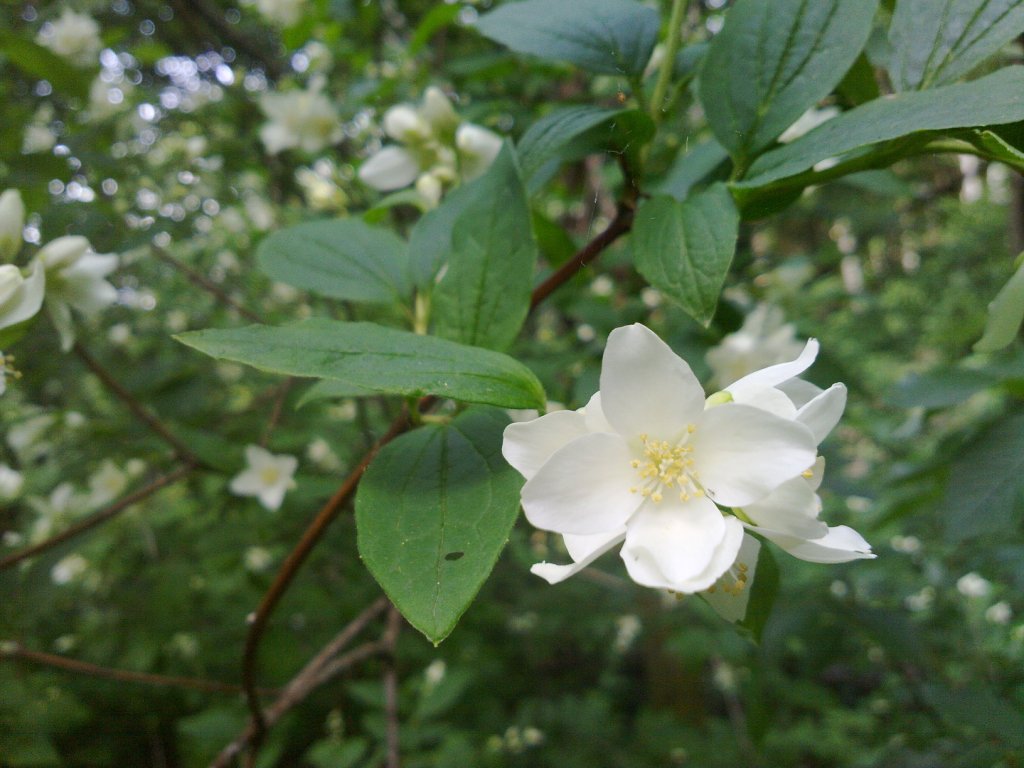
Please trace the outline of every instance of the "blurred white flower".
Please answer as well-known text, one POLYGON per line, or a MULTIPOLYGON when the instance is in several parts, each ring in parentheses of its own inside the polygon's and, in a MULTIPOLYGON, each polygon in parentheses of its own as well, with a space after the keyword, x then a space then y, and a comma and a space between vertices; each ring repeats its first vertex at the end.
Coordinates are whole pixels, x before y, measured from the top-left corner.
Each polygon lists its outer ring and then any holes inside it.
POLYGON ((232 479, 229 488, 236 495, 257 497, 260 503, 267 509, 273 511, 279 508, 287 491, 296 487, 293 477, 299 461, 292 455, 275 455, 256 445, 250 445, 244 450, 248 467, 232 479))
POLYGON ((82 577, 87 571, 89 567, 89 562, 82 556, 76 553, 66 556, 56 563, 51 570, 51 578, 54 583, 60 585, 65 585, 82 577))
POLYGON ((5 463, 0 463, 0 499, 7 500, 11 500, 17 497, 21 492, 24 485, 24 478, 22 474, 5 463))
POLYGON ((335 471, 341 468, 341 462, 328 443, 322 438, 316 438, 307 446, 306 453, 307 458, 321 469, 327 471, 335 471))
POLYGON ((427 88, 420 106, 404 104, 393 106, 384 114, 382 122, 385 133, 400 144, 386 146, 365 160, 359 170, 359 177, 366 184, 380 191, 398 190, 415 182, 426 207, 435 207, 439 201, 444 188, 457 180, 468 181, 480 175, 490 166, 502 147, 501 137, 475 124, 461 122, 450 101, 440 88, 432 86, 427 88))
POLYGON ((573 565, 536 564, 532 571, 552 583, 559 583, 623 541, 621 555, 634 582, 688 594, 712 587, 734 564, 744 537, 743 524, 729 509, 752 504, 810 467, 815 461, 815 437, 806 425, 749 405, 731 402, 705 408, 704 392, 687 364, 646 327, 638 324, 613 330, 604 353, 600 390, 582 410, 553 413, 530 422, 509 425, 504 432, 503 455, 527 480, 522 492, 523 510, 534 526, 562 534, 573 565))
POLYGON ((115 254, 95 254, 86 238, 81 236, 64 236, 52 241, 39 250, 34 261, 43 266, 46 272, 46 301, 47 309, 60 335, 62 349, 67 352, 74 345, 75 337, 72 308, 86 318, 93 317, 117 300, 117 289, 104 278, 117 268, 118 258, 115 254))
POLYGON ((290 27, 299 21, 303 10, 306 6, 306 0, 256 0, 256 8, 263 17, 275 25, 282 27, 290 27))
POLYGON ((18 189, 7 189, 0 196, 0 260, 7 261, 12 259, 16 256, 22 245, 25 216, 25 207, 18 189))
POLYGON ((447 671, 447 667, 446 662, 442 659, 436 659, 428 665, 424 671, 424 683, 425 687, 428 691, 434 688, 441 683, 445 676, 447 671))
POLYGON ((804 344, 796 339, 794 325, 786 323, 781 309, 767 304, 760 304, 748 314, 739 330, 726 336, 721 342, 706 353, 706 361, 713 373, 713 383, 721 389, 748 374, 770 365, 790 359, 800 352, 804 344))
POLYGON ((316 152, 339 142, 344 136, 342 123, 335 107, 322 90, 324 83, 323 78, 314 78, 307 89, 264 93, 260 100, 260 106, 269 121, 260 128, 260 137, 268 153, 276 154, 288 149, 297 148, 307 152, 316 152))
POLYGON ((254 573, 259 573, 267 570, 273 561, 273 557, 269 550, 263 547, 253 546, 245 550, 244 561, 246 569, 254 573))
POLYGON ((632 646, 642 629, 642 622, 636 615, 630 614, 616 617, 616 634, 613 646, 616 651, 620 653, 624 653, 632 646))
POLYGON ((970 572, 959 578, 956 584, 957 590, 966 597, 973 598, 982 598, 987 596, 991 590, 991 583, 983 577, 974 572, 970 572))
POLYGON ((993 624, 1004 625, 1008 624, 1013 615, 1012 609, 1006 601, 1000 601, 989 607, 985 612, 985 616, 986 620, 993 624))
POLYGON ((322 163, 318 162, 313 168, 305 167, 300 167, 295 173, 296 180, 303 192, 306 201, 313 210, 322 211, 343 211, 348 203, 348 197, 336 182, 333 177, 335 169, 330 162, 322 163), (322 167, 326 174, 319 172, 322 167))
POLYGON ((89 15, 77 13, 65 7, 58 19, 44 24, 36 39, 37 43, 77 65, 86 66, 95 64, 102 45, 99 25, 89 15))
POLYGON ((128 485, 129 476, 111 461, 107 459, 102 464, 99 470, 90 477, 88 482, 89 486, 88 504, 93 507, 104 506, 123 494, 128 485))
POLYGON ((27 154, 31 154, 48 151, 56 144, 57 137, 51 127, 37 123, 28 123, 24 129, 22 147, 22 153, 27 154))
POLYGON ((0 265, 0 329, 11 327, 31 318, 38 312, 42 304, 46 287, 46 276, 43 268, 38 263, 32 263, 27 279, 23 274, 21 269, 11 264, 0 265))

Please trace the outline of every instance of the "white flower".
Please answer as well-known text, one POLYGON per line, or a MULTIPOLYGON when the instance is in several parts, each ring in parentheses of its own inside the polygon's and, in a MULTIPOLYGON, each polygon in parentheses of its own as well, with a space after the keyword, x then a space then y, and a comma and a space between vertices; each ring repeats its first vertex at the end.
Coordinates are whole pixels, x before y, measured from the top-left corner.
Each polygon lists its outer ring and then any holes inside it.
POLYGON ((256 445, 250 445, 244 450, 248 467, 233 478, 229 487, 232 493, 241 496, 255 496, 267 510, 277 510, 281 505, 286 492, 296 486, 293 477, 299 461, 292 455, 275 455, 256 445))
POLYGON ((118 259, 116 255, 95 253, 86 238, 81 236, 63 236, 45 245, 36 255, 35 261, 45 268, 47 281, 46 300, 47 308, 60 336, 62 349, 68 352, 74 344, 75 334, 71 311, 75 310, 85 317, 92 317, 117 300, 117 289, 104 278, 117 268, 118 259))
POLYGON ((385 134, 404 146, 386 146, 367 159, 360 168, 359 177, 366 184, 380 191, 390 191, 406 187, 414 182, 427 207, 436 206, 445 185, 457 180, 468 181, 481 175, 490 165, 502 148, 502 139, 486 129, 470 123, 461 123, 449 99, 440 88, 433 86, 427 88, 420 106, 401 104, 387 109, 382 121, 385 134))
POLYGON ((760 303, 745 319, 742 327, 737 331, 726 336, 718 345, 707 352, 706 360, 714 375, 714 384, 723 387, 750 373, 770 365, 787 360, 799 353, 803 345, 795 337, 795 327, 784 322, 784 316, 780 308, 760 303))
POLYGON ((78 554, 72 554, 63 558, 55 564, 51 570, 51 578, 54 583, 60 585, 64 585, 78 579, 86 573, 89 567, 89 562, 82 556, 78 554))
POLYGON ((89 478, 89 487, 88 504, 92 507, 104 506, 118 497, 124 492, 128 485, 128 475, 108 459, 104 461, 99 470, 89 478))
POLYGON ((554 584, 572 575, 623 541, 621 555, 633 580, 643 585, 692 594, 712 586, 735 563, 744 535, 743 523, 727 509, 752 504, 810 467, 815 461, 815 438, 805 425, 735 401, 705 408, 704 392, 687 364, 646 327, 638 324, 613 330, 604 354, 599 391, 581 411, 552 413, 531 422, 510 425, 504 432, 503 455, 527 480, 521 495, 526 518, 537 527, 562 534, 574 564, 563 566, 540 562, 531 570, 554 584))
POLYGON ((259 573, 267 570, 273 561, 273 556, 270 551, 263 547, 257 546, 251 546, 245 552, 244 557, 244 561, 246 569, 254 573, 259 573))
POLYGON ((0 260, 9 260, 16 256, 21 247, 25 216, 25 208, 18 189, 9 189, 0 194, 0 260))
POLYGON ((56 144, 57 137, 53 130, 47 125, 36 123, 28 123, 25 128, 23 134, 22 151, 25 154, 31 154, 48 151, 56 144))
POLYGON ((43 269, 38 263, 33 263, 27 279, 18 267, 10 264, 0 265, 0 329, 14 326, 34 316, 39 310, 42 304, 46 287, 46 277, 43 269))
POLYGON ((36 39, 38 43, 75 64, 82 66, 93 65, 102 46, 99 26, 89 15, 75 12, 65 7, 61 16, 57 19, 44 25, 36 39))
MULTIPOLYGON (((819 457, 814 464, 797 477, 784 482, 766 496, 735 511, 751 529, 771 540, 797 558, 816 563, 836 563, 865 558, 873 558, 870 545, 854 530, 846 526, 830 527, 818 519, 822 504, 817 492, 824 472, 824 460, 819 457)), ((809 429, 817 446, 836 425, 845 407, 847 393, 844 385, 838 382, 825 391, 798 378, 815 360, 819 347, 818 342, 812 338, 794 360, 767 367, 730 384, 723 393, 711 396, 759 408, 782 418, 800 423, 809 429)))
POLYGON ((24 478, 22 474, 5 463, 0 463, 0 499, 11 500, 15 498, 20 494, 24 484, 24 478))
POLYGON ((300 20, 303 8, 306 4, 305 0, 256 0, 256 7, 260 14, 273 24, 283 27, 290 27, 300 20))
POLYGON ((276 154, 288 149, 299 148, 308 152, 315 152, 339 142, 344 136, 342 124, 336 109, 327 96, 322 93, 323 80, 315 77, 308 89, 265 93, 260 100, 260 106, 269 121, 260 128, 260 136, 269 154, 276 154))
POLYGON ((983 577, 974 572, 970 572, 959 578, 956 585, 959 592, 966 597, 971 598, 982 598, 987 596, 991 590, 991 583, 983 577))
POLYGON ((985 612, 985 616, 986 620, 993 624, 1004 625, 1008 624, 1012 617, 1013 613, 1011 608, 1008 603, 1004 601, 1000 601, 989 607, 985 612))

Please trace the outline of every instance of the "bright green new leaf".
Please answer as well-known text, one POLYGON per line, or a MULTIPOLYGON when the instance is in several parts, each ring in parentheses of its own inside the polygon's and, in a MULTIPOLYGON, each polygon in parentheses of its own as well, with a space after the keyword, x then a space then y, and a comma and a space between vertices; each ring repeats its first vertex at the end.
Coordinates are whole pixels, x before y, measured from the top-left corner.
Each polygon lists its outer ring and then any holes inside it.
POLYGON ((1019 268, 988 306, 988 316, 984 333, 981 339, 972 348, 978 352, 991 352, 996 351, 1010 344, 1017 335, 1024 318, 1024 260, 1019 268))
POLYGON ((896 89, 901 91, 927 88, 948 83, 965 75, 1024 31, 1024 0, 898 0, 888 34, 894 51, 889 69, 890 78, 896 89))
POLYGON ((806 111, 831 92, 855 62, 869 36, 878 0, 738 0, 728 12, 723 29, 714 37, 704 61, 700 85, 700 99, 715 136, 742 165, 766 147, 806 111))
POLYGON ((650 283, 682 306, 684 310, 700 323, 707 325, 713 316, 734 252, 738 234, 739 214, 725 185, 716 184, 704 192, 681 203, 668 196, 656 196, 644 202, 636 213, 632 242, 636 268, 650 283))
POLYGON ((261 242, 257 252, 258 263, 262 271, 272 279, 331 298, 378 303, 407 300, 411 291, 406 244, 389 230, 371 226, 358 219, 338 219, 304 223, 274 233, 261 242))
POLYGON ((528 313, 537 251, 531 228, 531 217, 515 153, 507 142, 505 147, 484 175, 472 183, 472 195, 453 223, 450 250, 445 271, 432 293, 432 316, 435 332, 440 336, 471 345, 503 350, 515 339, 528 313))
POLYGON ((265 371, 295 376, 333 379, 367 391, 408 396, 437 395, 467 402, 488 404, 511 408, 535 408, 544 406, 545 398, 542 386, 530 370, 518 362, 500 353, 368 323, 351 323, 316 318, 281 327, 256 325, 233 329, 215 329, 184 333, 174 338, 212 357, 243 363, 265 371))
POLYGON ((819 162, 860 148, 926 131, 941 131, 959 128, 1005 124, 1024 120, 1024 67, 1012 66, 974 81, 951 85, 920 92, 909 92, 867 103, 826 122, 790 144, 762 155, 751 166, 745 180, 737 184, 736 188, 756 188, 807 170, 819 162))
POLYGON ((962 451, 952 465, 944 507, 947 538, 952 541, 961 541, 984 534, 995 534, 1015 528, 1019 496, 1024 488, 1024 414, 1019 413, 1002 419, 987 429, 962 451))
POLYGON ((550 61, 565 61, 597 73, 628 76, 641 74, 648 63, 659 33, 660 19, 656 10, 633 0, 524 0, 520 2, 509 2, 480 17, 475 26, 483 35, 520 53, 531 54, 550 61))
POLYGON ((470 409, 446 425, 429 425, 397 438, 382 449, 362 478, 356 500, 357 543, 360 555, 368 569, 406 619, 436 645, 448 636, 485 581, 505 545, 518 512, 521 478, 501 457, 502 432, 508 421, 506 415, 494 409, 470 409))

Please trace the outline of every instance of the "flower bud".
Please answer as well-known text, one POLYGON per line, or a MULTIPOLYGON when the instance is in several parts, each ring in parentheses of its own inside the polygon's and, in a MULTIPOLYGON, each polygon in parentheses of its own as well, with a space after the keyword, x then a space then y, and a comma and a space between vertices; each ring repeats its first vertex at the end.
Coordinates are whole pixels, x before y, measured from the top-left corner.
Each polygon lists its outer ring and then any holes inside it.
POLYGON ((47 271, 59 270, 71 266, 90 250, 90 245, 88 239, 82 236, 63 236, 52 241, 41 248, 36 257, 43 265, 47 271))
POLYGON ((420 115, 429 125, 435 133, 444 133, 453 129, 459 124, 459 118, 451 102, 441 89, 436 86, 430 86, 425 91, 420 115))
POLYGON ((502 145, 501 137, 482 127, 469 123, 465 123, 458 128, 456 135, 456 146, 460 154, 462 175, 465 180, 470 180, 482 174, 490 165, 500 152, 502 145))
POLYGON ((9 189, 0 194, 0 259, 7 260, 11 259, 17 254, 22 242, 22 231, 24 227, 25 208, 18 190, 14 189, 9 189))
POLYGON ((416 182, 415 187, 417 191, 425 200, 430 208, 435 208, 439 204, 443 189, 441 181, 434 175, 430 173, 426 173, 419 176, 416 182))
POLYGON ((412 143, 428 137, 430 132, 430 128, 411 106, 405 105, 399 105, 389 108, 383 117, 383 126, 386 133, 391 137, 403 143, 412 143))

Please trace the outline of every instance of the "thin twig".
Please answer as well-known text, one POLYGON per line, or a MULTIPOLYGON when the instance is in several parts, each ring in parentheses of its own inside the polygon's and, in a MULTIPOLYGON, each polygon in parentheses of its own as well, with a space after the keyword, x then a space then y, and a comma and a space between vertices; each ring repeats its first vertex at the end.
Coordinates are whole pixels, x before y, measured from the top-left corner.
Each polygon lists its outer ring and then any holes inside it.
MULTIPOLYGON (((284 688, 274 703, 263 712, 264 728, 273 725, 288 711, 307 697, 313 690, 349 668, 385 651, 386 645, 384 639, 366 643, 345 654, 338 655, 369 623, 389 607, 390 603, 386 598, 380 598, 351 621, 301 669, 284 688)), ((224 748, 212 764, 210 768, 224 768, 248 746, 256 744, 258 730, 255 720, 251 718, 245 729, 228 745, 224 748)), ((255 760, 255 750, 251 750, 250 758, 255 760)))
MULTIPOLYGON (((241 686, 198 678, 161 675, 100 666, 91 663, 42 652, 30 650, 17 643, 0 643, 0 659, 21 660, 90 676, 125 682, 167 687, 177 687, 214 693, 237 694, 242 692, 241 686)), ((274 689, 261 689, 271 695, 277 692, 274 689)))
POLYGON ((408 414, 403 411, 386 432, 364 456, 332 497, 317 514, 294 549, 287 557, 251 618, 243 655, 242 682, 256 731, 256 744, 261 740, 265 730, 262 709, 256 689, 255 677, 258 647, 270 616, 280 599, 291 583, 304 561, 354 492, 363 473, 380 448, 396 436, 409 428, 408 414))
POLYGON ((197 286, 207 291, 221 302, 233 309, 246 319, 256 323, 263 323, 262 317, 240 304, 229 295, 219 286, 197 271, 185 264, 161 247, 151 244, 152 253, 160 259, 185 275, 188 280, 197 286))
POLYGON ((386 768, 400 768, 401 762, 399 733, 398 682, 396 653, 397 640, 401 625, 401 617, 397 609, 392 606, 388 615, 388 628, 382 640, 386 652, 382 677, 383 684, 386 724, 386 768))
POLYGON ((0 560, 0 572, 50 549, 81 534, 113 518, 129 507, 140 502, 164 487, 175 482, 191 473, 196 467, 192 464, 186 464, 173 471, 156 478, 146 485, 55 535, 41 542, 6 556, 0 560))
POLYGON ((73 350, 86 366, 100 379, 102 383, 122 401, 134 415, 173 448, 178 457, 192 464, 201 464, 199 460, 185 444, 156 416, 149 411, 102 366, 89 354, 80 341, 74 344, 73 350))

